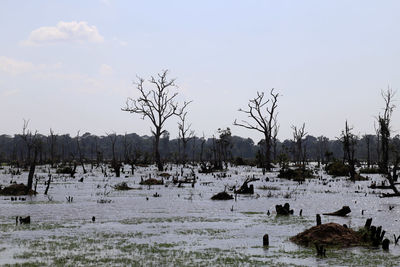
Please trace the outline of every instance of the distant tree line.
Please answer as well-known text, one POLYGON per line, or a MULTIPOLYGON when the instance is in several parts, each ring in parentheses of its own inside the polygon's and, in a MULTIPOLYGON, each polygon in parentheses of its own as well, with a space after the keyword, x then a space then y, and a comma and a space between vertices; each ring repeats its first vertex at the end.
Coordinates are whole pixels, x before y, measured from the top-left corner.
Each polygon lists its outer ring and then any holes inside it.
MULTIPOLYGON (((35 151, 26 143, 24 134, 17 134, 13 136, 5 135, 0 135, 0 162, 18 164, 22 166, 30 162, 35 152, 38 164, 55 164, 75 161, 81 163, 99 163, 107 161, 113 161, 138 164, 149 164, 154 162, 154 148, 156 141, 154 136, 140 136, 134 133, 122 135, 110 134, 103 136, 98 136, 87 133, 82 135, 70 136, 69 134, 57 135, 52 130, 48 136, 36 133, 35 140, 35 151)), ((256 144, 252 139, 232 135, 230 129, 218 129, 218 135, 209 138, 193 136, 182 142, 182 138, 170 139, 169 132, 164 132, 159 141, 159 149, 161 161, 180 164, 194 162, 212 162, 218 165, 227 162, 242 164, 254 164, 263 166, 265 151, 265 139, 256 144)), ((276 140, 271 155, 272 161, 276 163, 283 161, 298 162, 304 160, 325 163, 335 159, 344 160, 347 156, 340 139, 331 140, 324 136, 315 137, 307 134, 300 142, 296 139, 276 140), (302 152, 299 156, 299 142, 302 152)), ((354 158, 371 164, 380 162, 378 139, 377 135, 364 135, 355 142, 354 158)), ((392 138, 391 144, 400 144, 400 135, 392 138)))

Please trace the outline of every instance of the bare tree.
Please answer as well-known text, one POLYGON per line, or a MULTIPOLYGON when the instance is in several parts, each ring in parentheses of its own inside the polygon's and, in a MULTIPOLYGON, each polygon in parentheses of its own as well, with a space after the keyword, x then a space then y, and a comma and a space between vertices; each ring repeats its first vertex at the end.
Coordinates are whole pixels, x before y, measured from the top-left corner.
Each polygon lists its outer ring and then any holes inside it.
POLYGON ((271 89, 270 94, 270 98, 266 100, 264 92, 257 92, 257 96, 253 99, 249 100, 248 107, 246 110, 240 109, 238 110, 248 115, 248 117, 252 119, 252 123, 244 120, 240 122, 234 121, 234 125, 257 131, 264 135, 265 143, 265 163, 264 168, 270 171, 271 167, 271 139, 273 134, 273 130, 277 123, 275 123, 277 115, 276 111, 277 107, 277 103, 279 95, 278 93, 274 93, 274 89, 271 89))
POLYGON ((50 128, 50 136, 47 137, 50 150, 50 159, 51 167, 54 167, 55 161, 55 151, 57 139, 57 135, 53 133, 55 132, 50 128))
POLYGON ((79 132, 78 130, 76 139, 77 143, 77 147, 79 159, 80 162, 83 170, 83 172, 85 175, 87 171, 86 171, 84 163, 85 163, 84 154, 83 150, 82 150, 80 145, 81 141, 80 134, 80 130, 79 132))
POLYGON ((27 188, 28 192, 25 193, 27 193, 32 189, 33 181, 34 174, 38 155, 38 153, 41 147, 41 140, 38 138, 36 130, 34 134, 28 129, 29 120, 24 120, 23 129, 23 131, 21 137, 25 143, 27 148, 27 160, 26 164, 30 166, 29 169, 28 179, 27 184, 27 188), (31 153, 33 150, 33 160, 31 157, 31 153))
POLYGON ((200 163, 204 163, 203 162, 204 146, 206 141, 205 136, 203 131, 203 135, 200 140, 201 142, 200 149, 200 153, 199 157, 200 163))
MULTIPOLYGON (((308 134, 305 130, 305 124, 304 122, 302 126, 298 128, 297 126, 292 125, 291 127, 293 130, 293 139, 295 144, 294 155, 295 161, 299 164, 301 164, 303 156, 303 141, 304 137, 308 134)), ((303 162, 303 167, 305 167, 305 162, 303 162)))
POLYGON ((149 82, 156 87, 147 91, 144 87, 145 79, 138 77, 138 81, 135 83, 140 94, 140 95, 137 99, 127 98, 126 107, 121 110, 141 115, 142 119, 146 118, 150 120, 154 128, 151 131, 155 138, 155 147, 154 145, 155 158, 159 172, 163 170, 163 166, 159 150, 160 137, 165 131, 163 128, 166 120, 175 115, 179 115, 188 103, 184 102, 183 106, 179 111, 178 104, 175 99, 178 93, 170 94, 169 89, 176 87, 175 83, 175 79, 167 79, 168 71, 164 70, 155 77, 151 76, 149 82))
POLYGON ((367 167, 370 168, 371 164, 371 151, 370 151, 372 136, 370 135, 366 134, 365 133, 364 138, 367 148, 367 167))
POLYGON ((274 123, 272 138, 273 154, 273 160, 276 161, 277 159, 277 143, 278 141, 277 136, 279 132, 280 126, 277 122, 275 116, 274 123))
POLYGON ((116 133, 114 133, 110 134, 106 133, 109 138, 111 143, 112 153, 112 158, 111 167, 113 168, 116 175, 116 177, 120 177, 120 172, 121 164, 118 160, 115 153, 115 145, 117 140, 117 136, 116 133))
POLYGON ((355 181, 356 176, 355 165, 356 161, 355 156, 357 141, 357 136, 352 133, 353 128, 349 127, 347 121, 347 119, 345 123, 345 128, 342 132, 341 137, 338 139, 342 142, 345 158, 348 164, 349 170, 350 180, 355 181))
MULTIPOLYGON (((181 163, 185 165, 187 158, 187 144, 190 139, 194 136, 194 132, 191 128, 191 124, 187 124, 186 118, 187 114, 187 111, 182 109, 179 115, 178 128, 179 139, 182 141, 182 150, 183 148, 181 159, 181 163)), ((189 104, 190 102, 186 103, 189 104)))
POLYGON ((379 167, 381 172, 386 175, 388 181, 393 191, 395 196, 400 196, 400 193, 396 187, 393 178, 390 173, 389 168, 389 146, 391 130, 391 119, 392 115, 395 105, 393 104, 395 92, 391 89, 389 87, 386 91, 382 91, 381 93, 385 103, 384 112, 378 115, 378 123, 379 127, 381 160, 379 163, 379 167))

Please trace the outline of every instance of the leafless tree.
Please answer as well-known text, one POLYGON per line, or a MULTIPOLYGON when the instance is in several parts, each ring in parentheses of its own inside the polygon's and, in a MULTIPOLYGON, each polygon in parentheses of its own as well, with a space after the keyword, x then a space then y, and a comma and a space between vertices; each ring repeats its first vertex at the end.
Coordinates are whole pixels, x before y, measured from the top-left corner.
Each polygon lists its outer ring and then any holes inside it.
POLYGON ((169 118, 175 115, 180 115, 180 113, 188 103, 184 103, 182 108, 180 110, 176 101, 177 93, 170 94, 169 89, 176 87, 175 83, 175 79, 168 79, 168 71, 164 70, 155 77, 152 75, 149 81, 155 88, 148 90, 144 88, 145 79, 138 77, 138 81, 135 83, 140 94, 140 95, 137 99, 127 98, 126 107, 121 110, 141 115, 142 119, 146 118, 150 120, 154 128, 151 131, 155 138, 155 158, 159 171, 163 171, 163 166, 159 150, 160 137, 164 132, 164 124, 169 118))
POLYGON ((392 89, 388 88, 386 91, 382 91, 381 93, 385 103, 384 110, 383 114, 378 114, 378 121, 380 138, 381 152, 381 160, 379 164, 380 171, 385 174, 393 191, 395 196, 400 196, 400 193, 396 187, 393 178, 390 173, 389 168, 389 146, 391 131, 391 121, 392 115, 395 105, 393 104, 394 100, 395 93, 392 89))
POLYGON ((273 160, 276 161, 277 157, 277 145, 278 141, 277 136, 279 132, 280 126, 277 122, 275 117, 274 122, 274 124, 272 137, 273 155, 273 160))
POLYGON ((112 160, 111 165, 114 170, 116 177, 120 177, 120 172, 121 164, 118 160, 115 153, 115 145, 117 140, 117 136, 116 133, 112 133, 110 134, 106 133, 109 138, 111 143, 112 153, 112 160))
POLYGON ((342 132, 341 137, 338 139, 342 142, 344 153, 345 159, 347 162, 349 169, 350 180, 355 181, 356 175, 355 167, 356 161, 355 157, 356 147, 358 139, 357 136, 352 133, 353 128, 348 126, 347 119, 345 123, 345 128, 342 132))
POLYGON ((27 187, 28 191, 32 189, 33 181, 34 174, 38 155, 39 151, 40 150, 42 145, 40 140, 37 135, 37 131, 36 130, 33 134, 28 128, 29 120, 24 120, 23 129, 23 131, 21 137, 25 143, 27 148, 27 160, 26 164, 29 165, 29 172, 28 176, 27 187), (33 158, 32 160, 31 154, 33 150, 33 158))
POLYGON ((318 166, 320 166, 320 163, 325 164, 326 160, 326 154, 328 151, 328 146, 329 140, 328 138, 323 136, 319 136, 317 139, 318 149, 318 166))
POLYGON ((375 121, 374 124, 374 129, 376 134, 377 140, 376 147, 377 159, 376 159, 378 163, 379 167, 380 166, 379 164, 381 161, 381 140, 380 131, 380 127, 376 125, 375 121))
MULTIPOLYGON (((303 147, 303 141, 304 137, 308 134, 305 130, 305 123, 303 123, 301 127, 299 127, 292 125, 291 127, 293 130, 293 140, 295 144, 294 155, 295 161, 299 164, 301 164, 302 158, 304 158, 303 155, 304 150, 303 147)), ((303 167, 305 167, 305 164, 303 164, 303 167)))
POLYGON ((57 135, 53 133, 55 132, 50 128, 50 134, 47 138, 50 150, 50 162, 52 167, 54 167, 55 161, 55 151, 57 139, 57 135))
POLYGON ((365 133, 364 138, 367 148, 367 167, 370 168, 371 164, 371 154, 370 150, 371 144, 372 136, 368 134, 366 134, 365 133))
POLYGON ((79 132, 78 130, 76 139, 77 143, 77 147, 79 159, 80 162, 83 170, 83 172, 85 175, 87 171, 86 171, 84 163, 85 163, 84 154, 83 150, 81 148, 81 144, 80 146, 81 141, 80 134, 80 130, 79 132))
POLYGON ((270 170, 271 166, 271 140, 273 133, 274 127, 276 127, 276 123, 275 123, 277 115, 277 111, 276 110, 278 106, 277 104, 279 93, 275 93, 273 88, 270 90, 270 99, 264 99, 265 95, 264 92, 257 92, 257 96, 253 99, 249 100, 248 107, 247 109, 239 109, 239 111, 244 113, 248 115, 248 119, 249 118, 253 119, 251 123, 247 121, 243 120, 240 122, 234 121, 234 125, 257 131, 263 134, 265 141, 265 168, 270 170))
POLYGON ((194 132, 191 128, 191 124, 187 124, 187 120, 186 115, 187 117, 187 111, 182 109, 179 115, 178 128, 179 139, 182 141, 182 150, 181 162, 182 164, 186 164, 187 156, 187 144, 190 139, 194 136, 194 132))
POLYGON ((204 163, 203 162, 204 146, 206 141, 204 133, 203 134, 203 135, 200 140, 201 140, 200 151, 199 160, 200 158, 200 163, 204 163))

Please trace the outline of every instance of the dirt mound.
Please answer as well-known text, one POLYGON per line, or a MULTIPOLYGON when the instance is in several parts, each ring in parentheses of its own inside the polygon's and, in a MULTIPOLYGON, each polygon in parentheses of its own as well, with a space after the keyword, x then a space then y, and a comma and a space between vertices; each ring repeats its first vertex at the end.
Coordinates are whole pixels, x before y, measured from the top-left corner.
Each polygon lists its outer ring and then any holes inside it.
POLYGON ((289 239, 293 242, 302 245, 318 244, 323 245, 353 246, 360 245, 361 241, 362 241, 360 235, 356 232, 350 229, 338 224, 334 223, 328 223, 315 226, 289 239))
POLYGON ((4 188, 5 189, 0 190, 0 195, 8 196, 12 196, 31 195, 36 193, 32 190, 28 190, 28 187, 25 185, 21 183, 22 184, 13 184, 9 186, 4 188))

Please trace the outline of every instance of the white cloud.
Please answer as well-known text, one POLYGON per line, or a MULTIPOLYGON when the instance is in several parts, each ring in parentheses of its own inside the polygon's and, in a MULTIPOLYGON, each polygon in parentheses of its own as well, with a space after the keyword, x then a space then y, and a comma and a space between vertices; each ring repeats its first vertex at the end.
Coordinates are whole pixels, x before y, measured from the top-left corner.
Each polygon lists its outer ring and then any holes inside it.
POLYGON ((16 75, 22 73, 32 71, 34 68, 34 64, 30 62, 25 61, 21 61, 6 57, 2 56, 0 58, 0 72, 4 72, 12 75, 16 75))
POLYGON ((96 26, 90 26, 87 22, 83 21, 77 22, 78 21, 66 22, 61 21, 55 26, 45 27, 41 27, 31 32, 27 40, 22 43, 25 45, 34 45, 51 44, 63 42, 85 42, 100 43, 104 41, 104 37, 100 35, 96 26))
POLYGON ((59 69, 62 67, 62 63, 57 63, 52 65, 44 64, 39 64, 35 65, 33 62, 19 60, 3 56, 0 56, 0 72, 4 72, 8 74, 15 75, 21 74, 29 72, 38 71, 50 70, 59 69))
POLYGON ((106 64, 102 64, 99 69, 99 73, 103 76, 105 76, 112 75, 113 73, 113 71, 112 67, 106 64))

